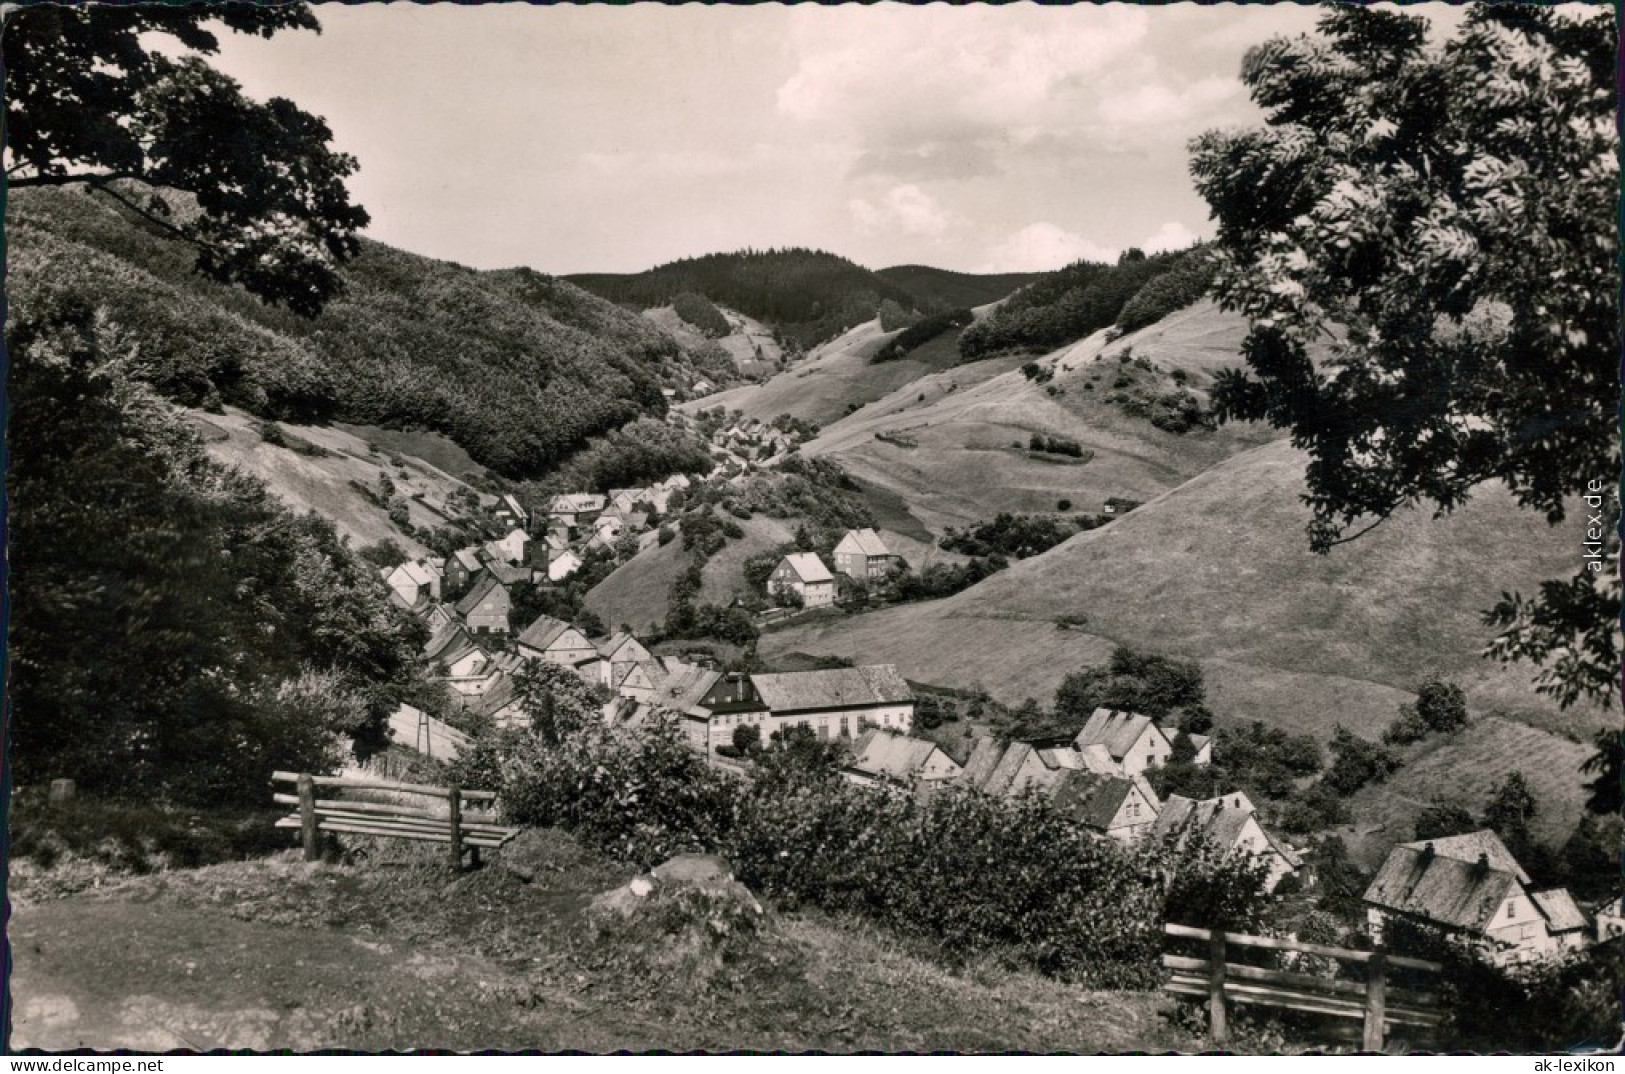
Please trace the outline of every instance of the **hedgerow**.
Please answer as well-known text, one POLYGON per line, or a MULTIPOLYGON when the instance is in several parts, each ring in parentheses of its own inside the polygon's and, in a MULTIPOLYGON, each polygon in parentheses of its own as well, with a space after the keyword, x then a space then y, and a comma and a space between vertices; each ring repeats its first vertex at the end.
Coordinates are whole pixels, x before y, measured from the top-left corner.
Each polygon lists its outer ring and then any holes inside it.
POLYGON ((1166 920, 1252 931, 1263 925, 1262 869, 1245 858, 1221 858, 1212 850, 1145 844, 1129 847, 1098 837, 1040 795, 1000 799, 955 786, 926 795, 888 794, 849 784, 828 762, 829 750, 793 750, 787 743, 758 756, 757 775, 749 784, 717 772, 668 724, 657 722, 635 730, 607 728, 598 720, 584 720, 554 746, 535 740, 529 749, 509 750, 501 766, 501 792, 509 817, 519 823, 563 827, 600 849, 646 868, 681 850, 725 853, 741 881, 778 904, 858 914, 935 946, 949 963, 983 957, 1100 987, 1151 988, 1160 978, 1161 924, 1166 920))

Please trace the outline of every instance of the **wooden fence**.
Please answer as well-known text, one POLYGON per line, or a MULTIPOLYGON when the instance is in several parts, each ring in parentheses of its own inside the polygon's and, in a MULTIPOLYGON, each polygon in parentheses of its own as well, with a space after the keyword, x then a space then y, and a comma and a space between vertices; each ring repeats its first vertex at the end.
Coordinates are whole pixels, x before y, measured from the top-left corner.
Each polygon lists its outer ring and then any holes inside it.
POLYGON ((297 811, 276 822, 278 827, 300 828, 305 860, 314 861, 321 857, 320 832, 347 833, 449 844, 448 860, 453 869, 461 869, 465 849, 477 865, 481 848, 497 849, 518 835, 518 829, 496 823, 490 816, 465 817, 463 804, 492 806, 497 796, 492 792, 378 780, 352 779, 279 771, 272 773, 272 783, 293 783, 296 794, 273 793, 274 802, 297 806, 297 811), (396 801, 373 801, 338 798, 345 791, 384 792, 396 801), (402 796, 444 804, 441 808, 415 808, 399 803, 402 796), (329 798, 316 798, 317 787, 329 790, 329 798))
POLYGON ((1438 975, 1444 968, 1438 963, 1388 953, 1384 950, 1358 951, 1286 939, 1236 934, 1170 923, 1164 929, 1172 937, 1206 941, 1208 948, 1205 960, 1165 953, 1162 964, 1175 972, 1164 989, 1179 995, 1206 996, 1209 1000, 1210 1034, 1216 1044, 1228 1041, 1228 1003, 1239 1003, 1293 1010, 1363 1022, 1362 1048, 1371 1052, 1382 1052, 1388 1025, 1433 1029, 1444 1019, 1439 996, 1434 989, 1392 987, 1388 978, 1391 967, 1438 975), (1365 981, 1338 979, 1228 962, 1231 946, 1297 952, 1365 966, 1365 981))

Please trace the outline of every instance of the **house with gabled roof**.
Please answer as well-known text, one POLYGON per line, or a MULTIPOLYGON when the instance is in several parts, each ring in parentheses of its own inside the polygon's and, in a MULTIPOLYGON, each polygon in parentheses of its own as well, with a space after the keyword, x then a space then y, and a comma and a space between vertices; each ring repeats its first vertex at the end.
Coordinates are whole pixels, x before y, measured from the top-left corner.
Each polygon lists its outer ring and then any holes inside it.
POLYGON ((819 557, 810 551, 784 556, 771 572, 767 584, 768 592, 777 598, 793 592, 800 600, 804 608, 828 607, 834 603, 836 593, 834 577, 819 557))
POLYGON ((594 493, 574 493, 557 496, 550 502, 548 512, 550 516, 572 527, 589 523, 605 509, 607 501, 603 495, 594 493))
POLYGON ((456 604, 455 609, 469 629, 476 637, 482 634, 507 635, 511 629, 509 620, 512 604, 508 590, 488 573, 481 576, 470 591, 456 604))
POLYGON ((483 546, 490 560, 512 566, 516 566, 527 563, 530 539, 525 530, 515 527, 502 537, 488 542, 483 546))
POLYGON ((464 626, 454 622, 435 631, 426 644, 423 653, 425 661, 432 667, 438 667, 443 675, 451 677, 463 677, 472 675, 485 665, 489 658, 486 652, 477 644, 464 626))
POLYGON ((488 721, 497 729, 530 727, 532 721, 525 709, 514 678, 511 674, 502 673, 491 688, 479 694, 464 697, 464 713, 488 721))
POLYGON ((528 524, 529 514, 513 494, 504 494, 499 497, 493 511, 499 519, 521 529, 525 528, 528 524))
POLYGON ((836 572, 846 575, 855 581, 866 582, 877 579, 901 566, 902 559, 888 548, 878 533, 873 528, 862 528, 847 531, 835 548, 833 554, 836 572))
POLYGON ((1124 776, 1115 764, 1108 763, 1102 770, 1095 770, 1078 751, 1062 747, 1039 747, 1025 742, 1002 743, 988 736, 976 741, 959 780, 986 794, 1006 798, 1033 791, 1048 797, 1060 809, 1097 833, 1126 843, 1140 835, 1156 820, 1159 804, 1153 790, 1143 779, 1124 776))
POLYGON ((1304 864, 1299 853, 1265 828, 1258 819, 1253 805, 1243 792, 1233 792, 1213 799, 1197 800, 1173 794, 1164 802, 1151 833, 1154 838, 1168 838, 1180 846, 1199 839, 1224 854, 1244 854, 1267 867, 1264 889, 1272 892, 1284 877, 1297 874, 1304 864))
POLYGON ((618 689, 619 683, 634 666, 652 659, 652 654, 635 636, 624 631, 617 631, 598 646, 600 677, 601 684, 611 689, 618 689))
POLYGON ((806 726, 823 738, 858 735, 867 724, 906 733, 912 727, 915 705, 914 693, 893 664, 837 668, 793 672, 752 674, 749 678, 772 720, 771 731, 794 725, 806 726))
POLYGON ((524 657, 574 669, 584 661, 597 661, 598 650, 584 632, 562 620, 543 614, 526 627, 516 638, 516 650, 524 657))
POLYGON ((485 567, 475 545, 455 551, 445 562, 443 586, 447 596, 461 595, 485 567))
POLYGON ((1113 710, 1102 707, 1095 710, 1074 740, 1077 750, 1087 751, 1096 746, 1103 747, 1106 755, 1128 776, 1139 775, 1149 768, 1166 764, 1172 753, 1172 741, 1150 717, 1122 710, 1113 710))
MULTIPOLYGON (((1568 905, 1573 902, 1564 889, 1534 892, 1529 877, 1493 830, 1486 829, 1454 836, 1395 845, 1362 896, 1367 908, 1367 926, 1374 942, 1381 942, 1390 919, 1401 919, 1427 926, 1479 952, 1487 961, 1499 965, 1530 961, 1561 953, 1574 941, 1559 941, 1559 936, 1576 931, 1568 905)), ((1583 915, 1577 930, 1584 932, 1583 915)))
POLYGON ((871 728, 858 736, 852 747, 853 756, 843 772, 850 781, 862 785, 906 785, 917 782, 935 782, 954 778, 962 771, 961 766, 945 753, 937 743, 880 728, 871 728))
POLYGON ((1063 769, 1050 788, 1051 800, 1058 809, 1097 833, 1121 842, 1131 842, 1148 832, 1158 817, 1159 804, 1153 791, 1143 779, 1092 772, 1085 769, 1063 769))
POLYGON ((441 597, 442 572, 425 561, 412 561, 408 560, 391 568, 383 568, 381 572, 387 585, 402 598, 406 607, 416 607, 425 597, 437 600, 441 597))

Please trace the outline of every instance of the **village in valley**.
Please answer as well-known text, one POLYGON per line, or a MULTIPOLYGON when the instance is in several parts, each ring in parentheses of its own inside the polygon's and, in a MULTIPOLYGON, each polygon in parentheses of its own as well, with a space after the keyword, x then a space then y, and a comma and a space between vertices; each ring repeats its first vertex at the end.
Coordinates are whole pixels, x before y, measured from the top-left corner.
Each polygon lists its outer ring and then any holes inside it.
POLYGON ((1614 16, 1573 5, 269 5, 28 5, 5 13, 8 416, 8 1047, 43 1052, 1284 1053, 1618 1049, 1625 928, 1617 510, 1618 192, 1614 16))
MULTIPOLYGON (((708 415, 716 467, 709 475, 673 475, 650 486, 558 494, 531 513, 510 493, 483 497, 483 516, 505 535, 442 557, 426 557, 380 568, 391 604, 421 620, 431 633, 422 655, 449 693, 439 715, 405 704, 390 718, 392 750, 351 773, 388 776, 411 768, 413 759, 452 761, 480 729, 530 729, 529 705, 516 683, 526 667, 539 662, 570 670, 594 690, 605 726, 633 730, 656 721, 669 723, 708 765, 749 780, 753 753, 801 735, 837 745, 844 779, 880 792, 924 795, 953 784, 1004 799, 1035 793, 1101 839, 1195 842, 1257 863, 1265 891, 1312 889, 1318 876, 1302 850, 1264 823, 1245 791, 1231 786, 1206 799, 1157 793, 1147 775, 1168 764, 1211 766, 1215 739, 1132 711, 1096 708, 1074 738, 926 737, 917 730, 917 691, 891 663, 785 671, 745 670, 746 661, 719 659, 712 647, 676 639, 649 646, 627 627, 602 632, 543 613, 527 622, 517 618, 513 587, 549 587, 565 582, 588 561, 657 544, 663 521, 709 486, 722 493, 795 450, 801 439, 777 426, 717 410, 708 415)), ((1394 844, 1361 896, 1366 934, 1377 943, 1390 916, 1443 929, 1498 966, 1561 956, 1625 933, 1620 899, 1587 915, 1564 887, 1539 889, 1493 829, 1394 844)), ((804 610, 839 609, 861 590, 865 604, 883 597, 908 565, 872 527, 845 530, 828 554, 788 550, 777 558, 750 606, 757 624, 784 623, 804 610)), ((702 381, 691 388, 700 401, 715 386, 702 381)), ((687 427, 692 420, 674 411, 669 421, 687 427)))

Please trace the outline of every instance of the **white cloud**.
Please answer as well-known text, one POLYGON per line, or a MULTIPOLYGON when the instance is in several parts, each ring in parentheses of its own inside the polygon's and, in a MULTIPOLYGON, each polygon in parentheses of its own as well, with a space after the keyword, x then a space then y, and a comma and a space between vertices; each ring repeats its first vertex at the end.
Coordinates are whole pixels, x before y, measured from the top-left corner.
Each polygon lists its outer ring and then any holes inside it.
POLYGON ((977 272, 1010 272, 1055 270, 1078 260, 1115 262, 1119 251, 1098 244, 1082 236, 1046 221, 1042 221, 1024 227, 991 249, 986 263, 977 272))
POLYGON ((1168 221, 1161 225, 1157 231, 1140 244, 1141 249, 1148 253, 1156 253, 1186 248, 1195 242, 1198 236, 1178 221, 1168 221))
POLYGON ((1140 8, 1123 5, 1048 8, 964 6, 951 9, 884 3, 872 7, 828 9, 802 4, 791 11, 791 47, 798 67, 776 92, 779 112, 793 119, 869 131, 928 136, 932 127, 955 129, 967 123, 1003 128, 1064 111, 1068 87, 1101 76, 1106 68, 1128 54, 1145 37, 1150 17, 1140 8))
POLYGON ((1223 106, 1240 97, 1243 90, 1239 82, 1230 78, 1208 77, 1177 89, 1162 82, 1144 82, 1122 91, 1105 93, 1099 103, 1099 114, 1108 126, 1142 132, 1147 128, 1186 123, 1223 106))
POLYGON ((848 203, 852 218, 860 233, 871 235, 884 232, 900 232, 907 235, 941 238, 949 229, 953 222, 949 213, 931 196, 912 183, 892 187, 877 203, 861 198, 854 198, 848 203))

